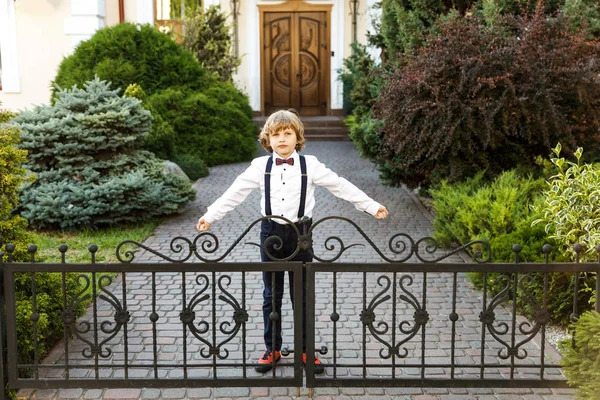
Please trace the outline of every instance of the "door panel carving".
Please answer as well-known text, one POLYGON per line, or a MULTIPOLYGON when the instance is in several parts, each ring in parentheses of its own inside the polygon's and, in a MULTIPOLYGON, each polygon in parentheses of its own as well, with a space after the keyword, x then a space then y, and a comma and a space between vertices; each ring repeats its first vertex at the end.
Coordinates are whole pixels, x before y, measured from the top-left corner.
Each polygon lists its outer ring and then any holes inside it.
POLYGON ((327 79, 329 79, 328 39, 326 30, 327 24, 325 12, 265 12, 264 16, 263 43, 264 110, 268 114, 279 109, 294 107, 303 115, 325 115, 327 110, 327 79))

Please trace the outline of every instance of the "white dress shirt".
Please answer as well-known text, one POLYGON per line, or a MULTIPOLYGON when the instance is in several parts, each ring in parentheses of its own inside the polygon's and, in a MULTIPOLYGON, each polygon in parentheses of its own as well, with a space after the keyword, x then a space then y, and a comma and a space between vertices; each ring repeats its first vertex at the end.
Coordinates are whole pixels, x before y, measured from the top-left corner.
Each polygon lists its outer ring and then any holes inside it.
MULTIPOLYGON (((246 170, 238 176, 226 192, 209 207, 204 217, 209 224, 221 219, 230 211, 245 200, 253 189, 260 188, 261 192, 261 213, 265 217, 265 196, 264 185, 266 165, 269 158, 274 157, 270 178, 271 214, 285 217, 293 222, 297 222, 301 190, 301 172, 299 155, 295 150, 289 158, 295 159, 293 166, 286 164, 276 165, 275 158, 281 158, 275 151, 272 156, 265 156, 254 159, 246 170)), ((314 156, 305 156, 308 177, 305 210, 305 215, 311 218, 315 204, 314 192, 316 185, 324 187, 337 197, 351 202, 358 210, 366 212, 374 216, 378 212, 380 205, 351 183, 329 169, 314 156)), ((281 220, 273 220, 279 223, 286 223, 281 220)))

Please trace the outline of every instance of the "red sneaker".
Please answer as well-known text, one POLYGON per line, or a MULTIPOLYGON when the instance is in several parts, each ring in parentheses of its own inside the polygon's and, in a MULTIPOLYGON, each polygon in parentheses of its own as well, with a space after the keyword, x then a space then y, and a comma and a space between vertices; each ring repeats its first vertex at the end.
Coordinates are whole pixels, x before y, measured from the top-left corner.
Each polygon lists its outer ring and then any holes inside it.
MULTIPOLYGON (((322 374, 324 371, 324 367, 318 357, 318 356, 315 355, 314 360, 314 373, 317 374, 322 374)), ((306 353, 303 353, 302 356, 303 361, 306 366, 306 362, 307 358, 306 353)))
MULTIPOLYGON (((273 368, 273 352, 267 349, 262 356, 258 361, 258 365, 255 368, 256 371, 260 373, 265 373, 269 371, 273 368)), ((275 351, 275 362, 279 361, 281 357, 280 351, 275 351)))

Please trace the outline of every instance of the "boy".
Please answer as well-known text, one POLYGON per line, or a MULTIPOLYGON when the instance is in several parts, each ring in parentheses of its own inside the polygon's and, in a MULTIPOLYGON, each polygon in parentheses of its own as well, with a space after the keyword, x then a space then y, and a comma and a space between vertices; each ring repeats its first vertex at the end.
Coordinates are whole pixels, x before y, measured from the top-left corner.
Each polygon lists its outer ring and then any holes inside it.
MULTIPOLYGON (((305 141, 303 125, 298 115, 292 110, 286 111, 281 110, 274 113, 268 118, 259 136, 260 144, 272 155, 255 158, 251 164, 234 182, 221 197, 208 207, 206 214, 199 219, 196 227, 199 232, 208 230, 213 222, 222 218, 230 211, 243 202, 253 189, 260 188, 262 193, 261 204, 262 215, 282 216, 293 222, 303 234, 300 220, 306 215, 309 219, 303 223, 310 227, 312 214, 315 204, 314 193, 315 185, 325 186, 335 196, 353 203, 357 209, 369 213, 377 219, 384 219, 389 215, 386 208, 373 200, 355 186, 328 169, 313 156, 301 156, 297 153, 304 148, 305 141)), ((274 356, 275 361, 279 361, 282 342, 280 321, 274 324, 269 317, 273 310, 281 316, 281 303, 283 295, 284 272, 263 272, 264 289, 263 294, 264 337, 266 349, 255 370, 262 373, 271 370, 274 356), (275 274, 275 290, 272 286, 272 274, 275 274), (272 342, 274 328, 276 343, 272 342), (272 303, 274 289, 275 303, 272 303)), ((285 258, 291 255, 296 249, 298 242, 296 231, 282 219, 262 220, 261 229, 261 246, 269 236, 279 236, 284 244, 278 249, 279 243, 274 239, 267 249, 274 257, 285 258)), ((292 261, 312 262, 311 252, 299 251, 292 261)), ((315 373, 321 373, 325 370, 319 359, 315 356, 315 373)), ((293 273, 289 271, 290 294, 293 302, 293 273)), ((306 315, 303 315, 303 344, 306 344, 306 315)), ((306 302, 305 277, 303 277, 303 304, 306 311, 306 302)), ((272 261, 261 249, 261 258, 263 262, 272 261)), ((303 359, 306 363, 306 354, 304 348, 303 359)))

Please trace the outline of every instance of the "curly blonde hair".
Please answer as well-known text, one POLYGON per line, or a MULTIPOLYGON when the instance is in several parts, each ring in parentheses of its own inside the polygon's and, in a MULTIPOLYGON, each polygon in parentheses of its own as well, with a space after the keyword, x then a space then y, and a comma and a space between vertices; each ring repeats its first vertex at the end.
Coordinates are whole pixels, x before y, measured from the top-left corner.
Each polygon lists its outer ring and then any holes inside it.
POLYGON ((296 110, 292 109, 287 110, 282 110, 275 112, 268 117, 259 135, 259 141, 263 148, 270 153, 274 153, 269 141, 269 136, 274 133, 289 128, 291 128, 296 134, 297 143, 295 147, 296 151, 301 151, 305 146, 304 127, 296 110))

